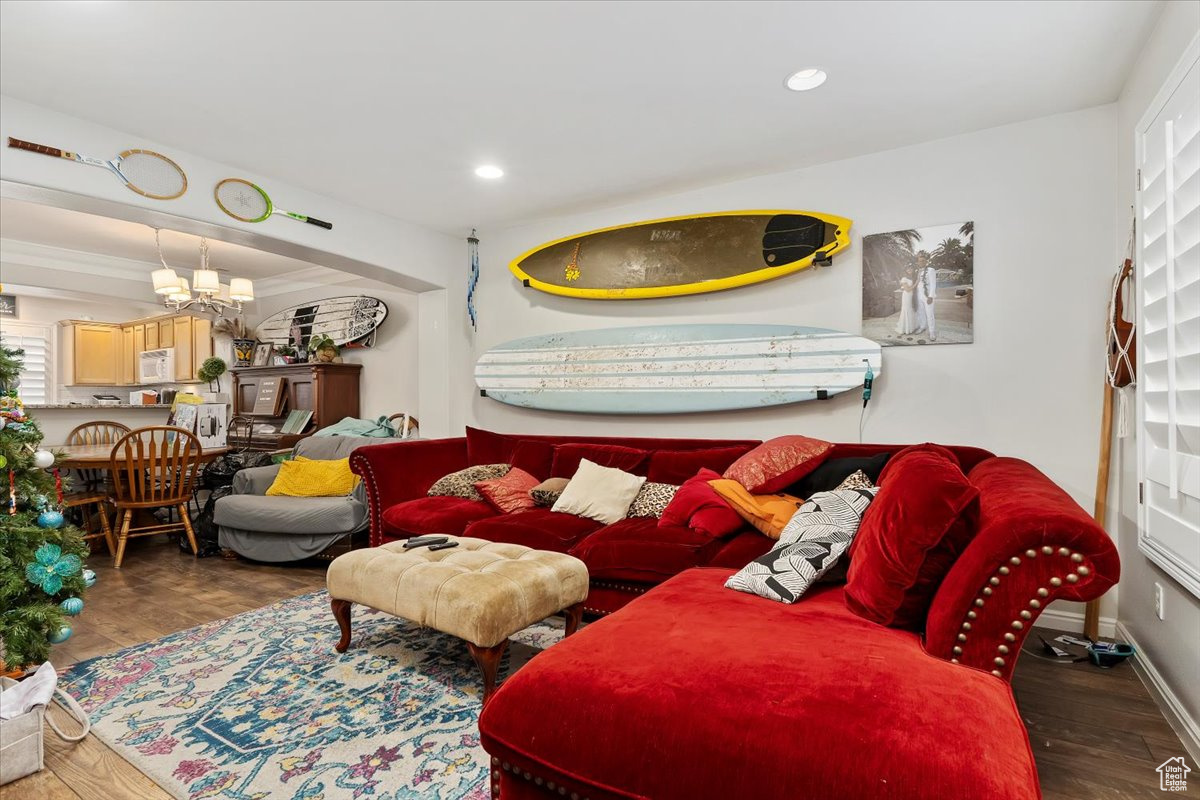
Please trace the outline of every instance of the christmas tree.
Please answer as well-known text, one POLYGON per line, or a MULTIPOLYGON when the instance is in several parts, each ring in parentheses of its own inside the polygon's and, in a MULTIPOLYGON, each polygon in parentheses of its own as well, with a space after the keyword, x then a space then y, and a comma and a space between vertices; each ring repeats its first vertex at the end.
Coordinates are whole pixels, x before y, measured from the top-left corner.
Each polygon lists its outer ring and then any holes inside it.
POLYGON ((0 474, 8 477, 8 499, 0 513, 0 673, 17 672, 46 660, 52 644, 67 640, 72 630, 68 619, 83 610, 82 591, 96 580, 93 572, 82 568, 88 549, 78 529, 64 523, 61 506, 61 487, 56 474, 45 469, 53 465, 53 455, 40 448, 43 436, 37 422, 26 415, 17 388, 23 351, 0 346, 0 474))

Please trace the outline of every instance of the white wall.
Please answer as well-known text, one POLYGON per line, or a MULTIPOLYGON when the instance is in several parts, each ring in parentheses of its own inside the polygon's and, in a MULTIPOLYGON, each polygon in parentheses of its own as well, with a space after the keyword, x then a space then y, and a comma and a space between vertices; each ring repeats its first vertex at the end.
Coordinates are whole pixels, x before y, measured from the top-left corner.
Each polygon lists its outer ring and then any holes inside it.
POLYGON ((381 299, 388 307, 388 316, 379 329, 375 346, 370 348, 344 349, 342 355, 345 362, 363 364, 360 382, 360 416, 368 419, 406 411, 418 417, 419 296, 398 290, 358 289, 337 285, 274 295, 256 300, 254 313, 248 316, 247 323, 251 330, 266 317, 290 306, 337 296, 360 293, 381 299))
MULTIPOLYGON (((1200 733, 1200 601, 1138 551, 1137 440, 1132 437, 1114 440, 1114 479, 1110 489, 1110 509, 1109 530, 1117 534, 1122 560, 1122 574, 1119 613, 1122 632, 1138 643, 1144 665, 1148 663, 1173 694, 1174 710, 1195 739, 1200 733), (1159 620, 1154 611, 1154 584, 1163 586, 1165 619, 1159 620)), ((1114 256, 1109 256, 1112 269, 1124 258, 1136 183, 1134 140, 1136 126, 1189 43, 1200 30, 1200 4, 1190 1, 1168 2, 1152 36, 1142 49, 1142 56, 1129 77, 1117 105, 1118 179, 1115 210, 1118 222, 1114 256)))
MULTIPOLYGON (((566 330, 640 324, 704 322, 802 324, 859 332, 861 325, 861 235, 971 219, 976 223, 975 344, 887 349, 866 425, 866 442, 940 442, 976 445, 1033 462, 1089 510, 1093 503, 1103 369, 1101 328, 1114 222, 1112 199, 1116 194, 1115 107, 1108 106, 1031 121, 810 168, 750 179, 593 213, 486 233, 482 238, 483 277, 479 289, 480 328, 473 345, 474 355, 514 337, 566 330), (820 210, 853 218, 852 245, 829 269, 804 271, 769 283, 717 293, 658 300, 591 301, 557 297, 522 287, 506 269, 508 260, 541 242, 594 228, 655 217, 741 208, 791 208, 820 210)), ((838 441, 857 441, 860 403, 857 393, 775 409, 656 417, 580 416, 524 410, 478 396, 466 363, 455 378, 460 396, 470 397, 469 421, 501 431, 764 438, 798 432, 838 441)), ((1108 597, 1103 614, 1115 617, 1114 599, 1108 597)))

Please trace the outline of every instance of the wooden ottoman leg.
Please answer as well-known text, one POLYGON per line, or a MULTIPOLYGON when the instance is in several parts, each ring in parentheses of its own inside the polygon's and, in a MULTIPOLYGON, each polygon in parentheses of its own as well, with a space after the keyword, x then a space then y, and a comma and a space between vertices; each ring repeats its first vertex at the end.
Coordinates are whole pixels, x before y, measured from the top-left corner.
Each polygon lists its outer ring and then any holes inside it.
POLYGON ((492 647, 482 647, 470 642, 467 645, 482 674, 484 683, 483 700, 484 705, 489 700, 495 689, 498 666, 508 644, 507 639, 492 647))
POLYGON ((581 602, 567 608, 563 612, 565 619, 564 638, 573 634, 577 631, 580 625, 584 608, 581 602))
POLYGON ((331 601, 331 609, 340 627, 341 635, 338 642, 335 646, 335 650, 340 653, 345 652, 348 648, 351 636, 351 601, 334 598, 331 601))

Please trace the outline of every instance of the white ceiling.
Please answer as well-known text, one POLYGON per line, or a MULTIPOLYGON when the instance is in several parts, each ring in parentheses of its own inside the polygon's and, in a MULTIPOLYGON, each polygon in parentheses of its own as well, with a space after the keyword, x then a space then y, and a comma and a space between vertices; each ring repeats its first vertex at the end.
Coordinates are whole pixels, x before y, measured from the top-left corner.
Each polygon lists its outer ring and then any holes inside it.
MULTIPOLYGON (((76 279, 68 273, 82 273, 130 280, 142 291, 137 300, 153 299, 148 273, 159 266, 152 227, 142 224, 7 198, 0 198, 0 260, 9 269, 21 265, 39 267, 40 286, 67 290, 76 279)), ((397 287, 334 270, 327 267, 228 242, 209 239, 210 266, 222 273, 223 283, 233 276, 254 279, 257 297, 323 286, 400 291, 397 287)), ((200 266, 200 236, 164 229, 160 233, 163 256, 168 265, 187 278, 200 266)), ((122 297, 128 294, 128 285, 123 282, 112 286, 110 292, 122 297)))
MULTIPOLYGON (((0 238, 9 243, 16 241, 134 261, 153 267, 158 262, 153 229, 146 225, 64 209, 0 197, 0 238)), ((332 277, 343 277, 342 273, 306 262, 223 241, 209 240, 210 263, 213 268, 228 271, 229 275, 259 280, 303 272, 306 276, 319 277, 322 269, 332 277)), ((162 229, 160 239, 164 257, 170 267, 186 270, 198 269, 200 236, 162 229)))
POLYGON ((474 225, 500 225, 751 175, 813 164, 1113 101, 1163 4, 1136 0, 1039 2, 388 2, 93 2, 68 4, 6 1, 0 5, 0 91, 393 215, 459 234, 474 225), (830 80, 817 91, 797 95, 781 88, 788 73, 811 65, 827 69, 830 80), (471 170, 480 163, 499 163, 509 174, 495 183, 477 180, 471 170))

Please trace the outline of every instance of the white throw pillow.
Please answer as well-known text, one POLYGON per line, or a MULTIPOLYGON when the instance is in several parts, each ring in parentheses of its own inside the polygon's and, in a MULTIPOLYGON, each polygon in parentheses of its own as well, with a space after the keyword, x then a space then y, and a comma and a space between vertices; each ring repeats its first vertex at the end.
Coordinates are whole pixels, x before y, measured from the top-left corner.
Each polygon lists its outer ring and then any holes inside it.
POLYGON ((572 514, 596 520, 608 524, 614 523, 626 517, 630 506, 647 478, 634 475, 615 468, 604 467, 583 458, 577 470, 559 498, 552 507, 552 511, 572 514))

